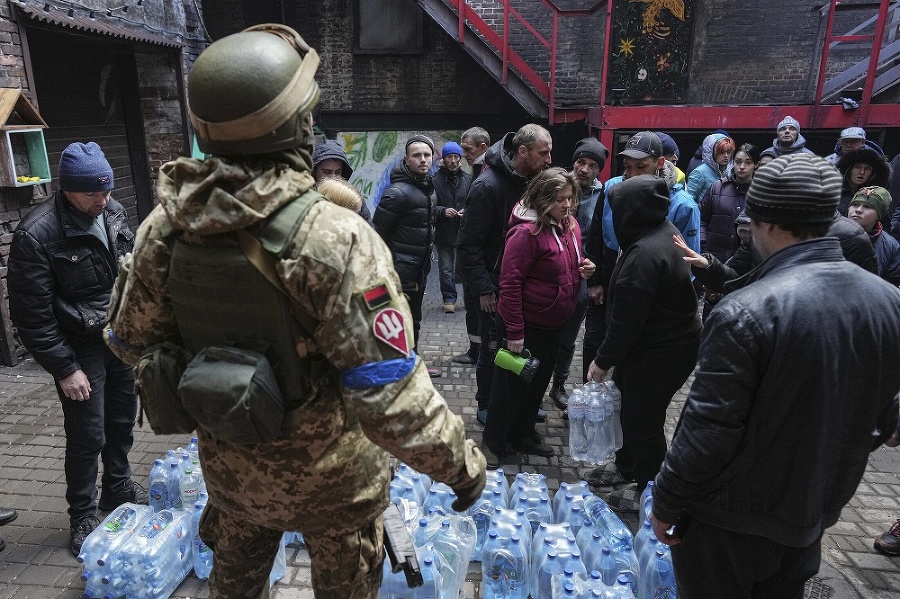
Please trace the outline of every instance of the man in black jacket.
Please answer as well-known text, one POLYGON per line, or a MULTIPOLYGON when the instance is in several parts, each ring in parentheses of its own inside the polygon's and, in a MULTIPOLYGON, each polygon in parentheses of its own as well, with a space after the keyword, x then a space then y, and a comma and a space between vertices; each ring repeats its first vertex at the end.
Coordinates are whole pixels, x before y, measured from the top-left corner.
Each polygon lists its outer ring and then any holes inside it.
POLYGON ((390 172, 391 186, 385 190, 373 216, 373 226, 392 252, 394 267, 400 279, 403 292, 407 296, 413 320, 415 345, 417 349, 422 312, 422 303, 431 262, 431 253, 434 240, 435 205, 434 189, 429 172, 432 165, 434 149, 433 141, 426 136, 416 134, 407 139, 403 161, 390 172))
POLYGON ((128 227, 124 207, 110 197, 114 173, 97 143, 71 143, 60 156, 58 191, 48 200, 34 208, 17 226, 11 247, 8 279, 11 316, 22 342, 38 363, 54 377, 64 416, 66 438, 65 469, 70 530, 71 552, 77 556, 84 540, 99 523, 96 510, 111 511, 124 502, 147 503, 147 492, 132 480, 128 455, 133 443, 133 426, 137 411, 133 369, 113 355, 101 338, 111 293, 118 270, 117 260, 132 249, 134 236, 128 227), (97 504, 98 455, 103 460, 102 493, 97 504))
POLYGON ((708 597, 711 587, 719 597, 802 597, 804 582, 819 570, 821 537, 826 528, 836 523, 864 473, 869 454, 897 429, 900 373, 900 290, 844 260, 837 239, 825 237, 841 194, 841 177, 825 160, 810 154, 798 153, 780 157, 757 171, 747 195, 746 212, 750 218, 754 249, 763 263, 751 272, 748 285, 727 295, 710 313, 701 344, 695 380, 653 491, 653 529, 660 540, 671 545, 679 598, 708 597))
POLYGON ((523 194, 527 181, 550 165, 551 160, 552 138, 547 130, 535 124, 527 124, 514 133, 508 133, 485 153, 485 169, 473 183, 470 190, 457 244, 457 271, 480 302, 479 327, 481 344, 476 368, 478 419, 482 423, 486 422, 497 342, 494 331, 494 325, 499 285, 499 276, 508 221, 513 207, 523 194))
POLYGON ((436 212, 435 237, 440 275, 440 287, 443 303, 443 309, 446 314, 455 312, 457 293, 455 277, 455 257, 457 238, 460 224, 464 211, 467 193, 472 181, 471 175, 461 169, 462 148, 455 142, 447 142, 442 149, 442 164, 433 177, 437 205, 436 212))

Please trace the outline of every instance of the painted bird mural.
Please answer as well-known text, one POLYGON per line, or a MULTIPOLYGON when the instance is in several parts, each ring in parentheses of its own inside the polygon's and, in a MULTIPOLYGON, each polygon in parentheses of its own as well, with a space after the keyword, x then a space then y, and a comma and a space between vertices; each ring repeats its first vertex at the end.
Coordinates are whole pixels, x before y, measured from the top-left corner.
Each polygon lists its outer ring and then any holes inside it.
POLYGON ((684 14, 685 8, 683 0, 629 0, 629 3, 639 2, 648 4, 642 15, 643 33, 662 39, 666 38, 671 32, 671 28, 660 21, 660 16, 663 10, 668 10, 673 16, 684 22, 684 14))

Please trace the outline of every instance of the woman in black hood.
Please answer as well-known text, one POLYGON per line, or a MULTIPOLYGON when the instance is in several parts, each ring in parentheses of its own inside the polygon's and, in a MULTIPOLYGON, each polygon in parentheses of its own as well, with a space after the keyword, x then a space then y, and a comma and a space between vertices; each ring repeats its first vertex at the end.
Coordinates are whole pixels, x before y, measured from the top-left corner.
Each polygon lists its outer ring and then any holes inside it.
POLYGON ((836 165, 843 177, 843 181, 841 199, 839 203, 838 210, 843 216, 847 216, 850 203, 856 192, 861 188, 867 186, 873 186, 888 187, 891 170, 889 164, 885 161, 884 157, 873 150, 868 148, 863 148, 849 153, 842 156, 836 165))

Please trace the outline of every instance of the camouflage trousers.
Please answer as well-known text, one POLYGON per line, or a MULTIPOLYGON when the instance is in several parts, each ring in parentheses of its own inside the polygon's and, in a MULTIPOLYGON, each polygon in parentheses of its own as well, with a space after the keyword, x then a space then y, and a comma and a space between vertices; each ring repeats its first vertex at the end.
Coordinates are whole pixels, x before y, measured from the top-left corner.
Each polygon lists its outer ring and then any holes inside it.
MULTIPOLYGON (((208 504, 200 524, 200 536, 214 552, 214 565, 209 579, 210 599, 242 599, 258 597, 264 599, 269 597, 269 577, 283 532, 252 525, 208 504)), ((383 548, 383 520, 379 515, 375 521, 359 530, 345 535, 331 536, 326 534, 304 535, 310 557, 312 585, 316 599, 377 599, 382 578, 383 548)))

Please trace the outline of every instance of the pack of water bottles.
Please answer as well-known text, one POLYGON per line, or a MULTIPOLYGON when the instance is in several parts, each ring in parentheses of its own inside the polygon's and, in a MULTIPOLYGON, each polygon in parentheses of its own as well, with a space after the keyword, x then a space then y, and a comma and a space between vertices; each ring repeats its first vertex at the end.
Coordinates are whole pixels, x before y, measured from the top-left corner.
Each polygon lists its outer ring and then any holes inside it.
POLYGON ((413 589, 409 588, 404 572, 392 573, 389 561, 385 559, 383 581, 378 596, 384 599, 451 599, 464 598, 464 582, 468 566, 476 547, 477 532, 475 521, 469 515, 455 512, 450 506, 457 497, 450 487, 442 483, 433 483, 426 475, 417 472, 405 464, 399 464, 390 485, 391 500, 397 505, 415 544, 418 561, 425 584, 413 589))
POLYGON ((569 418, 570 440, 570 454, 572 458, 594 464, 604 464, 613 460, 616 451, 622 447, 622 431, 620 418, 621 406, 621 395, 615 384, 611 380, 602 383, 590 382, 579 388, 575 388, 569 398, 567 411, 569 418))
MULTIPOLYGON (((543 474, 519 473, 510 487, 502 470, 491 472, 481 497, 469 510, 478 534, 473 561, 482 561, 482 596, 486 599, 548 599, 562 597, 590 598, 601 597, 609 599, 675 597, 674 577, 668 548, 653 537, 648 519, 636 537, 603 500, 590 492, 587 482, 562 483, 551 499, 543 474)), ((642 496, 643 518, 649 518, 652 499, 649 487, 642 496)))

